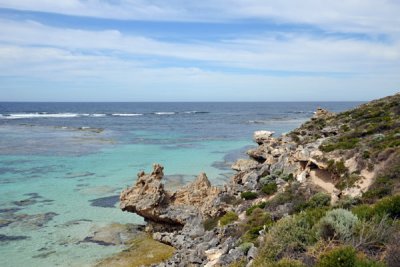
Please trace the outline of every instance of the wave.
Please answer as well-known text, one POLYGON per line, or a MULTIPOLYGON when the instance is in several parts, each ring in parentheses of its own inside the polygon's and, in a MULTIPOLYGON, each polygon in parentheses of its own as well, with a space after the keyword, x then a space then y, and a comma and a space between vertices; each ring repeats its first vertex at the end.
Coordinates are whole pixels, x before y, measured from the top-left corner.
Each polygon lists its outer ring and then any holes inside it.
POLYGON ((176 114, 176 112, 154 112, 155 115, 172 115, 176 114))
POLYGON ((138 113, 115 113, 111 115, 114 116, 127 117, 136 116, 141 116, 144 114, 138 113))
POLYGON ((249 124, 270 124, 274 122, 290 122, 294 123, 297 122, 301 122, 305 120, 304 118, 296 118, 278 117, 273 117, 275 118, 271 118, 268 120, 250 120, 246 122, 249 124))
POLYGON ((51 113, 40 112, 36 113, 15 113, 4 115, 3 113, 2 118, 9 119, 20 119, 39 118, 69 118, 76 117, 80 116, 80 114, 72 113, 51 113))
POLYGON ((131 117, 147 115, 151 114, 156 115, 165 115, 188 114, 206 114, 211 112, 201 111, 185 111, 179 112, 161 111, 163 112, 141 113, 67 113, 58 113, 38 112, 24 113, 20 113, 0 114, 0 119, 26 119, 49 118, 64 118, 87 117, 94 117, 96 118, 112 116, 117 117, 131 117))
POLYGON ((184 111, 181 113, 188 114, 207 114, 211 112, 201 111, 184 111))
POLYGON ((271 123, 271 119, 270 121, 264 120, 249 120, 248 123, 251 124, 266 124, 271 123))
POLYGON ((313 111, 289 111, 286 113, 295 114, 312 114, 315 112, 313 111))

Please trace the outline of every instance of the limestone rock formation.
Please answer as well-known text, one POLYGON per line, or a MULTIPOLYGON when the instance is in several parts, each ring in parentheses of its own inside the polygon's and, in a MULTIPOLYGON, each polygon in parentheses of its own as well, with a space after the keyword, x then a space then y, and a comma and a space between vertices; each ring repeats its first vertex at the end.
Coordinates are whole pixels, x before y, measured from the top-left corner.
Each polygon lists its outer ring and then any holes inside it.
POLYGON ((158 164, 154 164, 152 173, 148 174, 140 171, 137 181, 134 186, 123 191, 120 196, 120 206, 122 210, 136 213, 144 218, 148 221, 156 223, 162 223, 174 225, 183 226, 191 219, 197 216, 209 216, 214 214, 218 208, 213 206, 213 201, 221 190, 211 185, 207 177, 204 173, 200 174, 195 181, 188 185, 183 187, 175 192, 170 192, 164 189, 164 185, 161 181, 164 175, 162 166, 158 164))
POLYGON ((261 144, 270 139, 274 133, 273 131, 268 131, 262 130, 264 131, 258 131, 254 132, 253 138, 256 143, 261 144))
POLYGON ((333 115, 335 114, 333 113, 321 108, 318 108, 313 117, 313 119, 318 119, 320 118, 325 119, 332 116, 333 115))
POLYGON ((233 170, 240 171, 251 169, 252 169, 256 168, 259 163, 257 161, 250 159, 240 159, 236 161, 231 167, 233 170))

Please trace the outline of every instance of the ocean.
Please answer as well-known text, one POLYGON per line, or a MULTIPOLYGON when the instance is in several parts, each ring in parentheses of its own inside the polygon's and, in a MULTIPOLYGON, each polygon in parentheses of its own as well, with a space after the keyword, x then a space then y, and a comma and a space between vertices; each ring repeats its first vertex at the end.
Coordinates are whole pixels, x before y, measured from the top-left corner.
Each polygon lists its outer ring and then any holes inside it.
POLYGON ((245 151, 254 145, 251 139, 255 130, 273 130, 278 135, 290 131, 311 117, 318 106, 336 112, 356 107, 360 102, 214 103, 55 103, 0 102, 0 245, 1 267, 28 266, 91 266, 98 261, 124 249, 123 245, 108 246, 84 241, 99 228, 115 223, 143 223, 142 218, 131 213, 122 212, 118 207, 118 197, 121 190, 134 183, 138 172, 142 170, 149 172, 153 163, 161 163, 165 168, 166 186, 172 189, 191 181, 201 172, 205 172, 213 184, 220 185, 227 181, 232 173, 230 166, 236 159, 246 157, 245 151))

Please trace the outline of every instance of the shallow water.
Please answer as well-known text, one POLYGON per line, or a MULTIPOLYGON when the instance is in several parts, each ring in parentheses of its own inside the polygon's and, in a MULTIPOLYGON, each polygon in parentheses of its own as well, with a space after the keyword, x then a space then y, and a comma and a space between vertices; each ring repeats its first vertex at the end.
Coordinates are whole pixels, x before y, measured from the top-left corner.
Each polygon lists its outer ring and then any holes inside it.
POLYGON ((155 161, 165 166, 166 182, 168 187, 175 188, 194 179, 201 172, 205 171, 213 184, 223 184, 232 172, 228 167, 235 159, 245 156, 244 152, 251 144, 252 131, 264 129, 273 130, 279 134, 295 128, 312 115, 312 111, 321 106, 337 111, 352 107, 357 103, 159 103, 0 103, 0 254, 2 258, 2 266, 90 266, 98 260, 122 250, 124 246, 104 246, 83 241, 99 228, 114 223, 143 223, 142 219, 134 214, 125 213, 118 209, 118 195, 122 189, 133 184, 140 170, 151 171, 151 166, 155 161))

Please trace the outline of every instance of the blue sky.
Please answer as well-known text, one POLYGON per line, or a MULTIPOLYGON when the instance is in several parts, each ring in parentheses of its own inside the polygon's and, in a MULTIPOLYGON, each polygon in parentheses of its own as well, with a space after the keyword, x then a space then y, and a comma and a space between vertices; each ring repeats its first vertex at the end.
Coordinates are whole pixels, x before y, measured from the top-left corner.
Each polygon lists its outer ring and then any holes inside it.
POLYGON ((392 94, 400 90, 400 0, 358 0, 336 1, 306 0, 282 0, 278 1, 242 0, 165 1, 155 0, 0 0, 0 101, 271 101, 368 100, 392 94))

